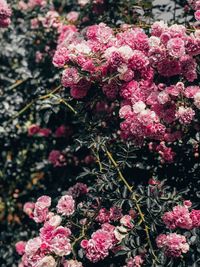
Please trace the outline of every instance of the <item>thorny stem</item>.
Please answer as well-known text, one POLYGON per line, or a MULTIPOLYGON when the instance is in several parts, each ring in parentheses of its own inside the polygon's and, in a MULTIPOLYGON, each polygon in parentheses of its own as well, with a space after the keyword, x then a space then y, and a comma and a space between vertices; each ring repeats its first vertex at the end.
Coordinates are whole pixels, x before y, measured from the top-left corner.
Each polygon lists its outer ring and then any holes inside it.
POLYGON ((23 80, 19 80, 17 81, 7 89, 12 90, 16 88, 27 81, 29 78, 27 78, 23 80))
POLYGON ((135 194, 134 193, 133 189, 126 180, 121 171, 117 163, 110 152, 109 152, 107 148, 105 148, 106 155, 107 155, 109 159, 112 163, 113 165, 116 169, 118 173, 119 177, 123 182, 126 186, 130 193, 132 193, 132 198, 134 201, 137 209, 141 218, 141 222, 143 223, 144 227, 144 231, 145 231, 148 243, 148 244, 155 259, 155 261, 159 262, 157 256, 156 256, 150 239, 149 228, 147 224, 143 213, 137 199, 135 194))
POLYGON ((76 254, 74 248, 79 241, 83 238, 84 238, 86 233, 85 232, 86 230, 84 225, 82 228, 81 234, 77 239, 76 237, 71 246, 72 248, 72 252, 74 256, 75 260, 76 258, 76 254))
POLYGON ((92 151, 94 155, 96 158, 96 162, 98 163, 100 172, 102 172, 103 168, 102 163, 101 163, 98 151, 95 151, 93 148, 92 151))
POLYGON ((120 170, 120 169, 117 163, 112 156, 112 155, 106 148, 106 153, 108 157, 112 163, 115 168, 116 168, 120 178, 124 183, 128 189, 129 191, 129 192, 133 193, 132 188, 128 183, 124 177, 121 171, 120 170))
POLYGON ((62 98, 60 98, 52 94, 48 97, 53 97, 58 99, 60 103, 62 103, 66 106, 75 114, 77 114, 77 111, 67 102, 62 98))
POLYGON ((29 103, 23 108, 15 115, 9 120, 8 119, 8 123, 9 123, 13 120, 21 115, 25 112, 35 103, 39 100, 43 100, 47 99, 51 97, 57 97, 60 102, 61 103, 62 103, 70 109, 73 113, 77 114, 77 110, 76 112, 73 107, 63 99, 58 97, 54 96, 54 92, 55 93, 60 90, 62 86, 60 85, 54 89, 49 93, 45 95, 39 97, 33 100, 29 103))

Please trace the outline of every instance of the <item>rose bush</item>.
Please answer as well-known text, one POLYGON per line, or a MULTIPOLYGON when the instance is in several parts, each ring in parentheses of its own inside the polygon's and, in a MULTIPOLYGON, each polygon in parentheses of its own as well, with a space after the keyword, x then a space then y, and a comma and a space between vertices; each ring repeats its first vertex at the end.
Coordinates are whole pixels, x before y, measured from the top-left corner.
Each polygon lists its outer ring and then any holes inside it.
POLYGON ((151 7, 151 1, 67 1, 13 1, 7 4, 2 0, 2 19, 7 28, 1 30, 1 40, 0 65, 1 113, 0 140, 2 149, 0 166, 1 214, 2 227, 0 248, 2 266, 17 266, 17 253, 22 257, 18 266, 103 266, 190 266, 198 265, 199 237, 199 210, 195 202, 198 202, 199 152, 199 95, 200 89, 198 85, 199 71, 199 34, 198 25, 190 15, 189 6, 198 11, 197 3, 177 2, 177 9, 184 5, 184 12, 182 16, 173 10, 173 17, 169 24, 156 21, 155 11, 151 7), (173 187, 185 190, 177 194, 173 187), (192 199, 193 204, 184 199, 192 199), (182 24, 176 25, 175 19, 182 24))

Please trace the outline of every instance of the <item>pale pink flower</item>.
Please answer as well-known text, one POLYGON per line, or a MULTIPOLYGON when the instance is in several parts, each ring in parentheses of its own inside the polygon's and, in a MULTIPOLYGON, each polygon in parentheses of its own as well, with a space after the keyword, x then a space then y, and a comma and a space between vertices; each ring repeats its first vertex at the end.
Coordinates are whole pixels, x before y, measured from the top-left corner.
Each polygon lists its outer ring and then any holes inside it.
POLYGON ((194 104, 199 110, 200 108, 200 91, 198 91, 194 96, 194 104))
POLYGON ((33 212, 35 207, 35 203, 31 202, 26 202, 23 207, 24 214, 25 213, 30 217, 28 218, 33 218, 33 212))
POLYGON ((57 207, 57 212, 63 215, 68 216, 72 215, 74 213, 75 209, 75 202, 72 197, 73 196, 67 195, 63 196, 62 196, 58 202, 57 207))
POLYGON ((90 2, 90 0, 78 0, 78 4, 82 6, 84 6, 90 2))
POLYGON ((41 238, 39 237, 35 237, 37 238, 30 239, 26 244, 25 249, 25 253, 28 255, 33 255, 39 251, 37 250, 39 250, 42 243, 41 238))
POLYGON ((129 258, 127 261, 126 266, 123 267, 141 267, 144 261, 141 256, 138 255, 133 258, 129 258))
POLYGON ((134 113, 140 113, 145 110, 146 106, 146 105, 143 101, 139 101, 137 102, 133 105, 133 109, 134 113))
POLYGON ((53 215, 48 221, 49 225, 54 226, 52 227, 57 227, 61 224, 62 220, 61 216, 57 215, 53 215))
POLYGON ((185 50, 184 41, 180 38, 173 38, 169 40, 167 44, 167 48, 169 53, 172 57, 179 58, 185 54, 185 50))
POLYGON ((57 266, 57 262, 55 260, 52 256, 45 256, 37 262, 37 267, 55 267, 57 266))
POLYGON ((66 17, 68 21, 73 23, 77 21, 79 16, 79 12, 73 11, 69 12, 66 16, 66 17))
POLYGON ((195 111, 191 108, 186 108, 182 106, 180 107, 179 108, 176 114, 176 115, 179 120, 181 124, 190 124, 192 121, 195 115, 195 111))
POLYGON ((77 261, 78 260, 67 260, 63 262, 63 266, 66 267, 83 267, 82 263, 77 261))
POLYGON ((67 228, 60 226, 53 231, 51 239, 49 243, 50 251, 54 252, 56 255, 61 256, 66 256, 70 254, 71 252, 71 246, 70 241, 68 238, 71 233, 71 231, 67 228))
POLYGON ((36 204, 35 202, 35 206, 33 214, 33 218, 35 222, 40 223, 46 221, 48 217, 49 210, 48 208, 50 207, 51 203, 51 198, 49 196, 45 196, 45 195, 37 199, 36 204))
POLYGON ((126 227, 122 226, 117 226, 114 231, 114 234, 117 241, 118 239, 118 242, 120 242, 126 237, 128 233, 128 229, 126 227))
POLYGON ((133 221, 131 216, 129 215, 125 215, 120 219, 120 223, 124 226, 131 229, 134 227, 133 221))

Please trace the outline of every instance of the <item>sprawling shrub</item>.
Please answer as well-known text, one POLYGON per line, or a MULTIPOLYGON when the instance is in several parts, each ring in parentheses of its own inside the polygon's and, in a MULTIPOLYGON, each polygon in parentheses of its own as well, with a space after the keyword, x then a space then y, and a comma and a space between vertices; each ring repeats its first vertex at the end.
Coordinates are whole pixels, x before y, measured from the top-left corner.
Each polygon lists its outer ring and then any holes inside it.
POLYGON ((0 59, 1 120, 0 131, 1 154, 0 189, 1 193, 0 207, 2 226, 0 251, 2 266, 17 266, 18 262, 20 267, 57 266, 138 266, 197 266, 199 262, 199 224, 200 212, 197 205, 199 194, 199 110, 200 106, 199 67, 200 40, 198 25, 198 1, 170 1, 163 7, 169 22, 156 21, 160 15, 157 8, 158 1, 113 1, 109 0, 97 1, 38 1, 34 0, 12 1, 8 4, 3 0, 0 5, 1 44, 0 59))

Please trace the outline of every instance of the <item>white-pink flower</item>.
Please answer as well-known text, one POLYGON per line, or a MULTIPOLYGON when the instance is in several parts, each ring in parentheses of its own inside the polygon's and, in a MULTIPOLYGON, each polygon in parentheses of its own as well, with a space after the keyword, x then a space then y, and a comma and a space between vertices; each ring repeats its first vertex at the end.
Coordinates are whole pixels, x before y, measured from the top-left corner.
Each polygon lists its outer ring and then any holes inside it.
POLYGON ((38 261, 37 266, 38 267, 55 267, 57 266, 57 262, 55 260, 52 256, 46 256, 44 257, 40 260, 38 261))
POLYGON ((57 207, 57 212, 63 215, 68 216, 72 215, 74 213, 75 209, 75 202, 72 197, 73 196, 67 195, 63 196, 62 196, 58 202, 57 207))

